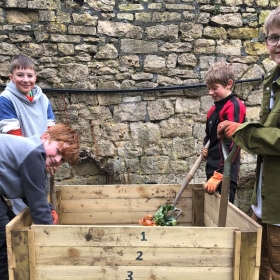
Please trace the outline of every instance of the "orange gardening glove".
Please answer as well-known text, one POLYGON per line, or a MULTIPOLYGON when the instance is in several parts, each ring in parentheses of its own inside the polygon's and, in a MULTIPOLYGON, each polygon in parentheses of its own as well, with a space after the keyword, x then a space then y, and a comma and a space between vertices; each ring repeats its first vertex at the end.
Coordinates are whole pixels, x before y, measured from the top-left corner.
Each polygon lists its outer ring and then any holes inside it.
POLYGON ((204 187, 206 193, 211 194, 211 195, 215 194, 216 190, 218 186, 222 180, 223 178, 223 174, 220 173, 215 171, 213 175, 207 182, 204 187))
POLYGON ((51 210, 51 213, 53 220, 54 225, 57 225, 58 223, 58 215, 56 211, 57 210, 51 210))
POLYGON ((236 122, 226 121, 222 121, 218 126, 217 130, 217 134, 219 139, 223 138, 223 136, 224 136, 231 139, 232 137, 232 136, 236 130, 241 124, 236 122))

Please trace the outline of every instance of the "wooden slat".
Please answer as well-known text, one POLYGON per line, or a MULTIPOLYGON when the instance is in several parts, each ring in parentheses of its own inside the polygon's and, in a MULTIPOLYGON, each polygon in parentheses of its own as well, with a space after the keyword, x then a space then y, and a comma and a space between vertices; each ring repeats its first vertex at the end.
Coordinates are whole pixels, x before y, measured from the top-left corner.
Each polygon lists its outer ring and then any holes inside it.
POLYGON ((38 267, 38 279, 55 280, 61 279, 66 280, 74 280, 81 279, 81 274, 83 280, 91 280, 95 279, 110 280, 128 279, 139 280, 155 279, 166 280, 176 279, 177 280, 184 280, 188 279, 195 280, 200 280, 204 279, 211 280, 232 280, 232 268, 226 267, 227 268, 221 267, 168 267, 146 266, 113 266, 109 267, 99 266, 88 266, 80 267, 70 266, 72 267, 64 266, 58 266, 54 267, 50 266, 38 267))
POLYGON ((241 231, 236 231, 235 234, 235 238, 234 253, 233 270, 233 280, 238 280, 240 279, 239 275, 240 267, 240 260, 241 242, 241 231))
POLYGON ((204 225, 204 190, 201 188, 194 188, 192 192, 192 222, 193 226, 198 226, 203 227, 204 225))
POLYGON ((242 243, 240 254, 240 280, 242 280, 255 279, 256 275, 255 276, 256 270, 256 251, 257 237, 257 233, 255 232, 241 232, 241 245, 242 243))
MULTIPOLYGON (((238 227, 242 232, 242 230, 246 231, 250 230, 255 231, 255 232, 260 230, 258 229, 262 229, 260 225, 254 221, 243 212, 234 205, 230 203, 228 205, 227 219, 226 226, 233 227, 238 227)), ((212 196, 205 194, 205 211, 214 222, 216 225, 217 223, 216 217, 218 217, 219 207, 219 203, 220 195, 216 194, 212 196)))
MULTIPOLYGON (((128 224, 126 225, 139 224, 138 221, 148 214, 153 214, 157 211, 135 212, 97 212, 93 211, 90 213, 63 213, 61 216, 61 223, 64 225, 121 225, 128 224)), ((179 224, 182 223, 191 223, 192 219, 191 212, 183 212, 177 220, 179 224)))
POLYGON ((215 223, 214 222, 212 219, 213 218, 209 216, 207 212, 205 212, 204 215, 204 223, 205 227, 217 227, 217 224, 215 223))
POLYGON ((28 207, 27 209, 26 207, 22 212, 18 214, 15 218, 6 225, 6 240, 7 246, 8 262, 9 278, 10 280, 14 280, 14 269, 16 266, 16 261, 14 258, 12 246, 12 237, 11 233, 13 229, 25 227, 23 226, 29 226, 33 223, 32 222, 28 207))
POLYGON ((116 247, 120 246, 161 247, 196 247, 219 248, 234 248, 234 233, 238 228, 225 228, 221 229, 217 228, 183 227, 150 227, 136 226, 134 227, 128 226, 47 226, 33 225, 32 228, 34 230, 36 246, 66 246, 70 247, 81 246, 112 246, 116 247))
MULTIPOLYGON (((61 212, 64 213, 68 212, 69 213, 79 213, 96 211, 99 212, 127 212, 149 211, 154 214, 160 206, 166 202, 165 200, 157 198, 152 198, 148 200, 144 199, 134 199, 128 198, 130 199, 83 199, 61 200, 61 212)), ((191 212, 191 198, 182 198, 177 207, 181 208, 185 212, 191 212)))
POLYGON ((34 231, 30 229, 27 230, 28 238, 28 250, 29 260, 30 276, 30 280, 36 280, 36 261, 35 248, 34 231))
MULTIPOLYGON (((130 184, 132 185, 70 185, 56 186, 57 191, 61 191, 61 199, 89 199, 116 198, 146 198, 159 197, 167 199, 165 200, 173 201, 180 186, 176 184, 163 184, 159 185, 135 184, 136 185, 130 184)), ((192 193, 191 188, 197 188, 201 185, 195 184, 190 184, 187 189, 183 192, 182 197, 191 197, 192 193)))
POLYGON ((13 253, 16 262, 16 266, 14 269, 14 279, 17 280, 23 280, 30 279, 29 261, 28 242, 28 235, 27 230, 16 230, 14 229, 11 233, 11 237, 13 253))
POLYGON ((205 221, 205 225, 208 226, 217 226, 218 224, 218 217, 219 201, 219 197, 215 195, 211 196, 212 195, 205 194, 204 197, 204 212, 208 217, 208 221, 205 221))
POLYGON ((88 246, 86 247, 66 247, 55 246, 51 247, 37 247, 36 255, 37 259, 37 266, 46 265, 62 265, 89 266, 93 264, 96 266, 132 266, 159 266, 196 267, 211 267, 215 266, 220 267, 232 267, 234 249, 210 248, 168 248, 164 247, 158 248, 142 247, 118 247, 116 248, 107 246, 93 247, 88 246))

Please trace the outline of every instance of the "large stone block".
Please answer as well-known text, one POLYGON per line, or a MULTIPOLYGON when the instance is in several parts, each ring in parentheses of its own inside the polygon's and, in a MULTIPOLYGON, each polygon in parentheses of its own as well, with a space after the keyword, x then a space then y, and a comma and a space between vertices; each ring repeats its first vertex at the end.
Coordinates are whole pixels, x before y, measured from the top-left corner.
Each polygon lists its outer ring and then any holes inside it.
POLYGON ((99 21, 98 24, 98 33, 103 34, 114 37, 124 37, 134 39, 141 39, 142 37, 142 28, 138 26, 135 26, 129 23, 112 22, 108 21, 99 21))
POLYGON ((128 121, 131 122, 135 122, 144 121, 147 113, 147 108, 146 110, 147 103, 145 102, 136 102, 134 103, 130 103, 120 104, 114 107, 114 115, 113 117, 116 122, 124 122, 128 121))
POLYGON ((148 115, 150 119, 150 120, 154 121, 157 120, 161 120, 166 119, 173 115, 174 115, 175 112, 173 103, 166 99, 158 99, 155 101, 150 101, 149 100, 147 109, 148 111, 148 115))
POLYGON ((11 11, 7 11, 6 14, 7 23, 12 24, 20 24, 33 23, 37 23, 39 20, 39 16, 37 12, 29 12, 11 11))
POLYGON ((130 125, 130 130, 131 134, 132 142, 135 146, 146 147, 149 145, 154 144, 158 144, 160 140, 161 136, 160 131, 158 124, 148 122, 146 123, 140 123, 132 122, 130 125))
POLYGON ((158 45, 156 42, 152 42, 140 40, 126 39, 121 39, 121 51, 124 53, 129 53, 133 54, 142 53, 154 53, 158 52, 158 45))
POLYGON ((61 10, 61 1, 59 0, 47 0, 43 1, 39 0, 30 0, 26 3, 28 3, 28 8, 33 9, 37 9, 54 10, 61 10))
POLYGON ((96 29, 95 27, 87 26, 77 26, 71 25, 69 26, 68 27, 68 33, 70 34, 87 35, 95 35, 96 33, 96 29))
POLYGON ((58 74, 61 79, 62 82, 79 82, 87 80, 88 72, 88 68, 86 65, 74 63, 70 63, 68 64, 60 64, 59 71, 58 69, 58 74))
POLYGON ((178 37, 179 27, 173 24, 171 25, 159 25, 148 27, 146 28, 147 38, 152 39, 172 40, 174 40, 178 39, 178 37))

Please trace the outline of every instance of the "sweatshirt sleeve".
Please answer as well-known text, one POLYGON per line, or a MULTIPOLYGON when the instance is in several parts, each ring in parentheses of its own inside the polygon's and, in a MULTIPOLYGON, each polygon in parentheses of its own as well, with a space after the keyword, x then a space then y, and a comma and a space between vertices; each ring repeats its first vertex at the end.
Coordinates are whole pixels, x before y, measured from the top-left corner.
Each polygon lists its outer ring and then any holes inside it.
POLYGON ((42 149, 38 147, 31 152, 24 160, 20 165, 19 169, 22 185, 29 208, 32 219, 35 224, 53 224, 50 208, 45 191, 45 183, 46 185, 45 176, 45 154, 42 149))
POLYGON ((50 101, 48 101, 47 116, 47 127, 51 127, 51 126, 55 125, 55 117, 53 112, 52 107, 50 103, 50 101))
POLYGON ((14 107, 11 101, 3 96, 0 96, 0 133, 7 133, 12 130, 16 130, 20 129, 20 124, 14 107))
POLYGON ((266 127, 259 123, 244 123, 237 129, 233 135, 233 141, 241 148, 249 153, 257 154, 274 155, 280 155, 280 129, 275 127, 266 127))

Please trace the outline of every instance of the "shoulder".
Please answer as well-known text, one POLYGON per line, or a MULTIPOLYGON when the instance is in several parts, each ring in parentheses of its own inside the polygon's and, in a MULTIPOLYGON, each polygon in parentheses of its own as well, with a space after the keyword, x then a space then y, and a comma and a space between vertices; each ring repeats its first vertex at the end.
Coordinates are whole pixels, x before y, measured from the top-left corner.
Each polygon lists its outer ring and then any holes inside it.
POLYGON ((234 95, 232 95, 232 97, 228 100, 227 104, 231 104, 232 106, 236 106, 245 107, 245 106, 244 102, 234 95))
POLYGON ((35 100, 36 99, 44 100, 45 101, 49 101, 48 97, 44 94, 40 86, 36 85, 35 86, 33 90, 35 100))
POLYGON ((209 110, 207 114, 207 118, 209 118, 212 114, 215 109, 216 106, 214 104, 209 110))
POLYGON ((3 94, 3 96, 1 93, 0 98, 0 111, 2 111, 3 112, 8 110, 9 113, 10 110, 14 110, 15 108, 13 101, 13 98, 10 98, 10 95, 3 94))
POLYGON ((265 75, 265 77, 268 76, 272 76, 270 75, 274 74, 280 70, 280 69, 279 65, 276 65, 268 71, 265 75))
POLYGON ((12 147, 12 150, 17 153, 17 152, 22 150, 22 152, 25 151, 29 150, 29 147, 33 146, 34 144, 30 142, 30 141, 28 138, 24 137, 7 134, 0 134, 0 148, 4 150, 9 149, 9 147, 12 147))
POLYGON ((29 154, 34 152, 36 153, 40 153, 43 151, 41 139, 37 136, 35 136, 28 138, 29 137, 24 137, 7 134, 0 134, 0 144, 1 150, 8 150, 15 154, 20 158, 24 158, 29 154))
POLYGON ((5 97, 6 98, 12 96, 12 93, 7 89, 5 89, 0 95, 0 97, 5 97))

